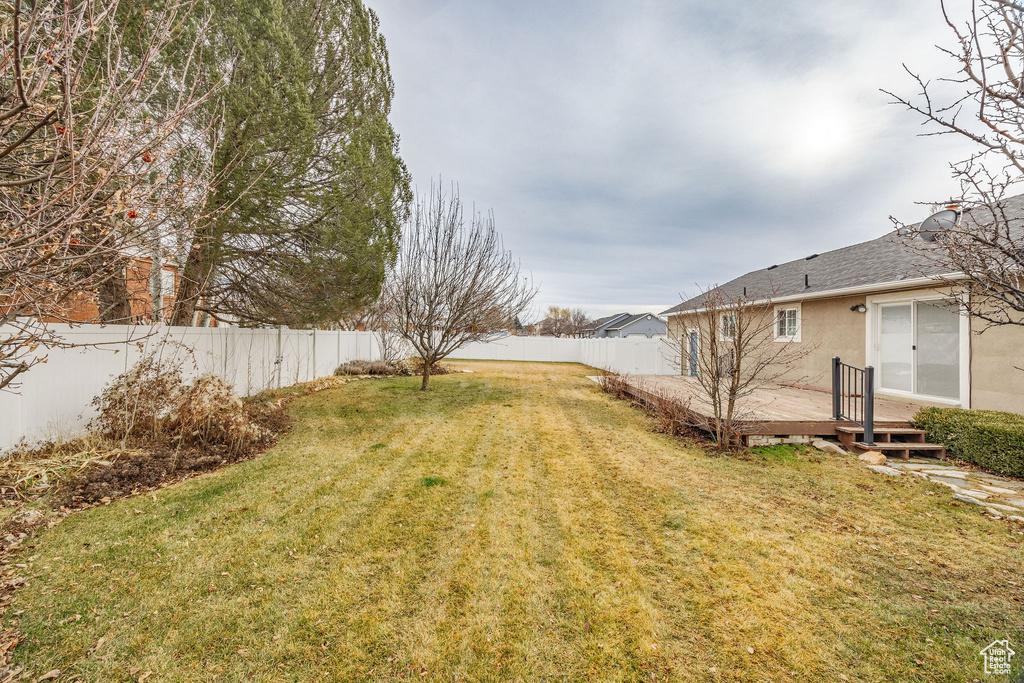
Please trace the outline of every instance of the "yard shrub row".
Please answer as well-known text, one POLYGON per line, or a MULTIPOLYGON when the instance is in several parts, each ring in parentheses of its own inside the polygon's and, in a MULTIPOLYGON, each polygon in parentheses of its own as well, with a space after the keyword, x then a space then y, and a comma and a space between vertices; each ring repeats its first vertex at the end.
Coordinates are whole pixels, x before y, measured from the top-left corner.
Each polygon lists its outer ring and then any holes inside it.
POLYGON ((1024 478, 1024 416, 1006 412, 929 407, 919 411, 914 418, 914 426, 927 431, 928 441, 944 445, 951 456, 999 474, 1024 478))

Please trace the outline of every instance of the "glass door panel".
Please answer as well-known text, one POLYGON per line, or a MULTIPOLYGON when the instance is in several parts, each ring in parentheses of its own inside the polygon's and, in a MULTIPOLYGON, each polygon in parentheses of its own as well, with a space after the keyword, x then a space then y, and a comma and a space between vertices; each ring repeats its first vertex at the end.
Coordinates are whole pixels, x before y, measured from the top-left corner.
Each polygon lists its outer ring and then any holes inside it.
POLYGON ((912 304, 881 305, 880 309, 879 348, 879 384, 880 388, 910 392, 913 391, 913 347, 912 304))
POLYGON ((958 311, 954 304, 939 302, 915 302, 916 352, 916 394, 955 399, 960 398, 960 321, 958 311))

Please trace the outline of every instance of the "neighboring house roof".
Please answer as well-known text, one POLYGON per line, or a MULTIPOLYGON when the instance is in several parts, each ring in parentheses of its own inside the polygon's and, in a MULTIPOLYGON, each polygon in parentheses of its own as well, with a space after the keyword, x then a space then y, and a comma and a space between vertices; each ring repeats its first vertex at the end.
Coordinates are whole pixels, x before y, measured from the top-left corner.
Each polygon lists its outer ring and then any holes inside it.
POLYGON ((656 320, 661 320, 656 314, 650 313, 640 313, 642 314, 630 315, 620 321, 615 321, 612 325, 604 328, 609 331, 614 330, 620 330, 638 321, 643 320, 649 317, 656 320))
MULTIPOLYGON (((841 291, 876 285, 905 286, 918 279, 950 275, 950 269, 942 265, 937 258, 928 256, 928 251, 936 249, 935 242, 927 242, 918 237, 911 240, 894 231, 876 239, 747 273, 716 288, 722 292, 726 300, 735 300, 741 297, 749 301, 803 298, 811 299, 817 296, 832 296, 841 291)), ((661 315, 670 315, 702 306, 707 294, 702 294, 665 311, 661 315)), ((1024 217, 1024 195, 1004 200, 1007 214, 1024 217)), ((965 213, 964 220, 970 221, 970 213, 965 213)))
POLYGON ((605 328, 607 325, 615 323, 618 319, 631 316, 627 313, 620 313, 604 317, 596 320, 589 326, 585 329, 589 331, 593 330, 594 331, 605 328))

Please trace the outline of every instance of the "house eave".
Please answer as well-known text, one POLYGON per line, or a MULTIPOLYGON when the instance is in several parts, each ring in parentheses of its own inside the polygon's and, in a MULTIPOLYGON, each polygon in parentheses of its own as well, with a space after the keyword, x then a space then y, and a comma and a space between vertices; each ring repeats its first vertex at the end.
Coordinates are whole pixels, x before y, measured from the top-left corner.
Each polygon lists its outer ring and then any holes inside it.
MULTIPOLYGON (((951 281, 965 279, 965 275, 961 273, 922 277, 829 290, 817 292, 803 293, 770 299, 753 300, 747 305, 770 305, 799 302, 813 300, 872 294, 889 291, 899 291, 937 285, 951 281)), ((666 314, 666 317, 682 316, 691 314, 704 308, 697 307, 666 314)))

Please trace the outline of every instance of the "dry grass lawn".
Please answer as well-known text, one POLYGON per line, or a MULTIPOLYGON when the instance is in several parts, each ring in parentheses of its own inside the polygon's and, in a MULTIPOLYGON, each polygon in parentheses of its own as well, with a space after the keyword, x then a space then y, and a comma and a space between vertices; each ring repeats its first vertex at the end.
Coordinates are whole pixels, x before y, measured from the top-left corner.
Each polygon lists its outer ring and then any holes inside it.
POLYGON ((940 681, 1001 680, 983 673, 979 650, 999 637, 1024 654, 1024 535, 970 507, 953 506, 946 490, 909 477, 893 480, 870 473, 849 459, 817 454, 717 458, 650 431, 644 414, 599 392, 579 365, 466 362, 475 373, 436 377, 428 394, 415 391, 418 378, 365 381, 298 399, 291 408, 296 420, 292 432, 264 456, 160 491, 81 513, 44 532, 15 559, 31 579, 3 619, 27 634, 14 656, 36 676, 58 668, 64 681, 365 681, 426 680, 465 681, 940 681))

